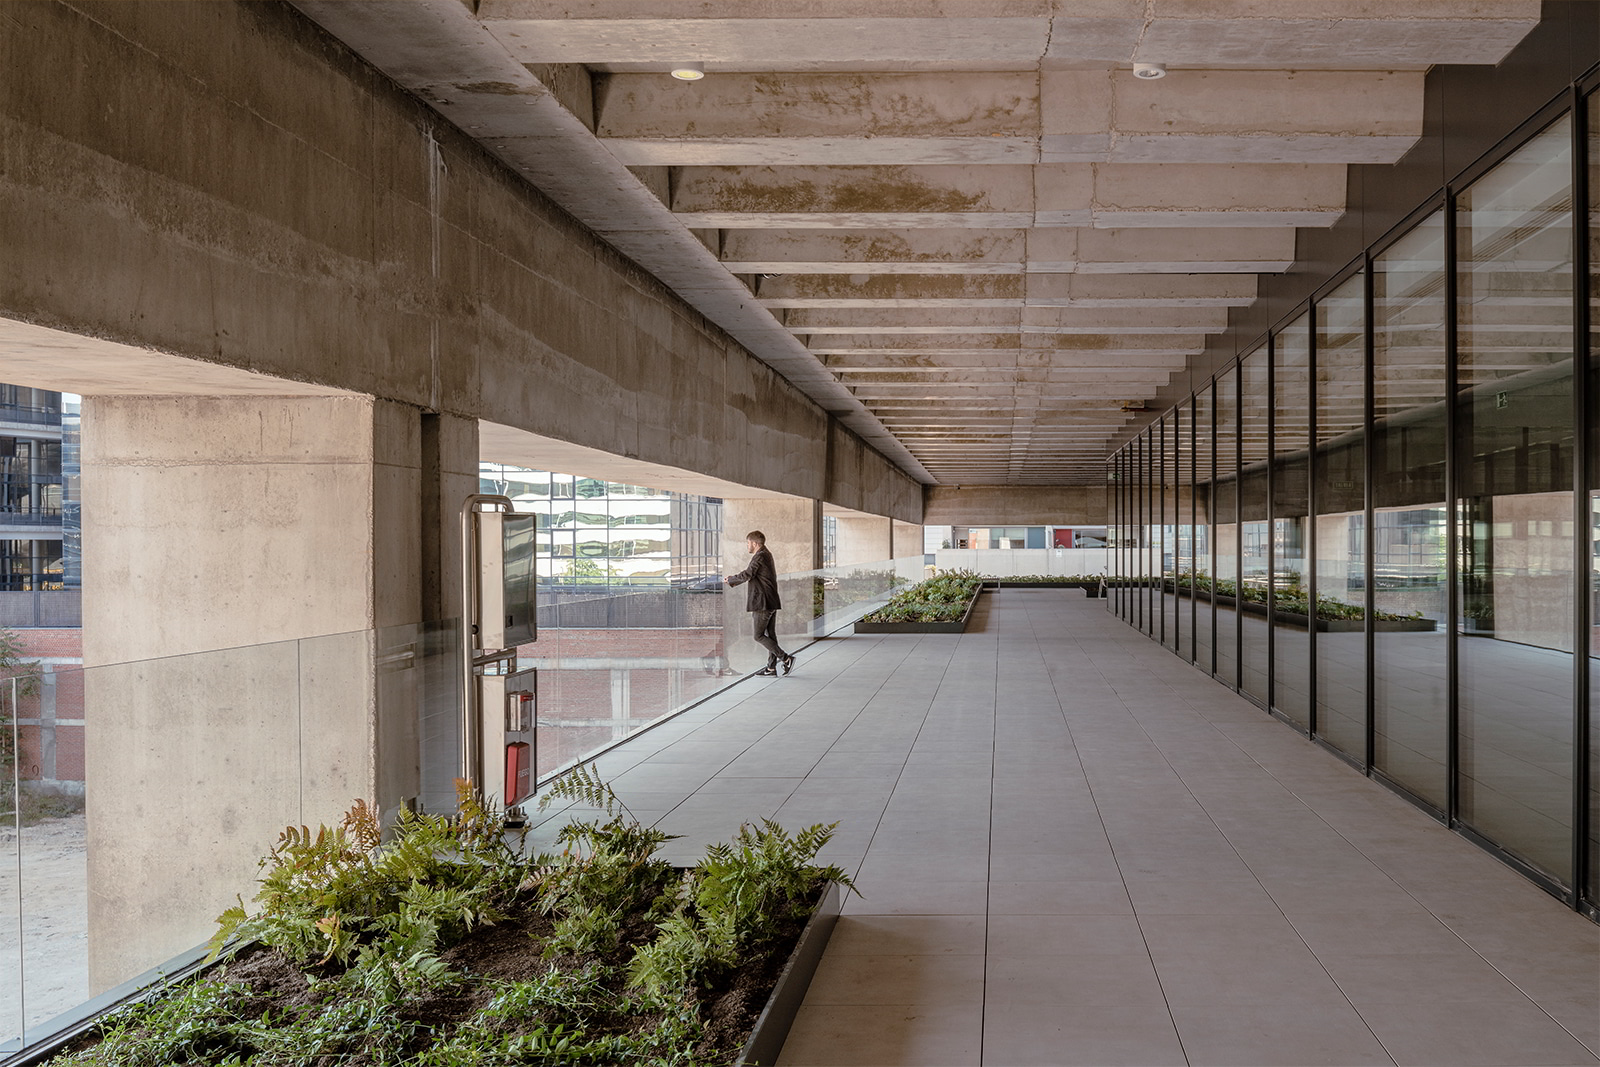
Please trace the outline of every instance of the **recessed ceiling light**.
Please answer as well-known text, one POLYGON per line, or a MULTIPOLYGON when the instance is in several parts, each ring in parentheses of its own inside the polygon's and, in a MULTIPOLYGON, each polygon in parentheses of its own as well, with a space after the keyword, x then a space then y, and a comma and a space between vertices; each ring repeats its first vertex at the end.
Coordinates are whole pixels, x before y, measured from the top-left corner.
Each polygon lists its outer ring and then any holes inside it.
POLYGON ((688 62, 675 65, 670 72, 673 78, 684 81, 697 81, 703 79, 705 75, 703 64, 699 62, 688 62))
POLYGON ((1133 69, 1134 76, 1144 80, 1154 80, 1162 78, 1166 75, 1165 65, 1161 63, 1135 63, 1133 69))

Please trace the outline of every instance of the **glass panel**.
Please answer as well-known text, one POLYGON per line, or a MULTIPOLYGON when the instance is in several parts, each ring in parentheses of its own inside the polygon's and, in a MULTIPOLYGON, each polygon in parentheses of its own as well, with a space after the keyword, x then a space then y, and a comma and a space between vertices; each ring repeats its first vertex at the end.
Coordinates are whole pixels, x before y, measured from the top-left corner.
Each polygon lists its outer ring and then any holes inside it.
POLYGON ((1184 551, 1179 470, 1182 452, 1180 439, 1183 420, 1181 407, 1167 416, 1162 422, 1163 453, 1162 534, 1163 547, 1161 577, 1162 627, 1162 644, 1175 652, 1179 650, 1184 627, 1180 617, 1177 578, 1182 569, 1184 551))
POLYGON ((1238 372, 1231 368, 1217 379, 1215 390, 1216 464, 1217 474, 1214 502, 1216 513, 1214 532, 1215 558, 1215 614, 1216 678, 1237 687, 1239 678, 1238 580, 1239 549, 1238 470, 1238 372))
POLYGON ((1374 507, 1374 605, 1377 615, 1374 649, 1374 767, 1441 810, 1447 806, 1447 622, 1448 612, 1445 467, 1446 332, 1445 221, 1442 211, 1429 217, 1373 261, 1374 369, 1373 503, 1374 507))
POLYGON ((1589 427, 1589 575, 1590 632, 1588 637, 1590 714, 1589 719, 1589 764, 1587 898, 1592 902, 1600 899, 1600 413, 1600 323, 1600 249, 1595 246, 1600 237, 1600 95, 1591 95, 1587 103, 1589 195, 1589 281, 1590 335, 1588 339, 1590 396, 1589 427))
POLYGON ((1274 468, 1273 475, 1271 604, 1273 623, 1273 704, 1294 723, 1310 728, 1310 665, 1308 579, 1306 568, 1310 427, 1310 318, 1304 315, 1274 338, 1274 468))
POLYGON ((1155 617, 1151 576, 1155 571, 1155 551, 1154 484, 1157 480, 1154 465, 1153 434, 1148 429, 1140 438, 1139 474, 1141 482, 1140 554, 1139 565, 1140 586, 1139 615, 1141 627, 1146 634, 1155 634, 1155 617))
POLYGON ((1460 814, 1465 823, 1564 882, 1571 878, 1573 574, 1572 421, 1572 214, 1570 119, 1561 119, 1475 183, 1459 199, 1458 509, 1462 616, 1459 625, 1460 814))
POLYGON ((1269 581, 1268 456, 1268 426, 1271 398, 1269 387, 1269 360, 1265 347, 1245 357, 1240 366, 1240 499, 1241 538, 1239 590, 1241 638, 1240 689, 1265 704, 1268 699, 1269 645, 1265 611, 1269 581))
POLYGON ((1194 403, 1195 432, 1194 436, 1193 503, 1195 546, 1192 584, 1194 605, 1193 624, 1195 663, 1208 673, 1214 672, 1214 631, 1211 577, 1215 572, 1215 562, 1211 555, 1213 546, 1214 486, 1212 420, 1212 389, 1208 386, 1196 395, 1194 403))
POLYGON ((1194 590, 1190 589, 1190 582, 1194 581, 1195 558, 1195 496, 1194 403, 1187 402, 1178 407, 1178 421, 1174 427, 1173 453, 1174 457, 1173 484, 1176 488, 1176 511, 1172 521, 1178 524, 1178 554, 1173 561, 1173 610, 1178 618, 1178 630, 1173 645, 1179 655, 1191 661, 1195 656, 1194 590))
POLYGON ((1318 303, 1316 363, 1316 507, 1315 548, 1317 731, 1321 737, 1360 763, 1366 761, 1365 508, 1365 274, 1359 272, 1318 303))

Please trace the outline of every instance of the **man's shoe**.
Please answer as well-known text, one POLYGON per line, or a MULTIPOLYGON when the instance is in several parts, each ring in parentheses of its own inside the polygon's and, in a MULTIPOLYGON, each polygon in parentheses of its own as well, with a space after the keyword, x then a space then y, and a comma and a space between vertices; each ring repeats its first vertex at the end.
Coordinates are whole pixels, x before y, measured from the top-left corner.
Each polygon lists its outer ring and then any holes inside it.
POLYGON ((777 668, 771 665, 754 672, 756 676, 776 676, 778 673, 777 668))
POLYGON ((791 672, 795 658, 792 654, 786 654, 782 663, 782 674, 787 675, 791 672))

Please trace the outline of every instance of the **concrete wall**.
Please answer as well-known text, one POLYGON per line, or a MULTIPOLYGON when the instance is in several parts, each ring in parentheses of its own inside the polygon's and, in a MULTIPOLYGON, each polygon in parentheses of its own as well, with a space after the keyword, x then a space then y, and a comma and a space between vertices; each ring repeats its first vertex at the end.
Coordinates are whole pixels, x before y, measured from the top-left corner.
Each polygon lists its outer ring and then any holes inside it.
MULTIPOLYGON (((0 49, 0 224, 9 245, 0 266, 0 316, 479 419, 741 483, 915 519, 917 485, 852 435, 829 434, 826 413, 661 285, 557 209, 502 165, 286 5, 176 2, 156 4, 35 3, 11 6, 0 49), (844 486, 827 489, 831 438, 844 486)), ((47 368, 51 386, 92 394, 103 367, 57 359, 47 368)))
POLYGON ((1031 525, 1090 526, 1106 525, 1107 520, 1107 499, 1104 487, 927 486, 924 491, 924 525, 1031 525))

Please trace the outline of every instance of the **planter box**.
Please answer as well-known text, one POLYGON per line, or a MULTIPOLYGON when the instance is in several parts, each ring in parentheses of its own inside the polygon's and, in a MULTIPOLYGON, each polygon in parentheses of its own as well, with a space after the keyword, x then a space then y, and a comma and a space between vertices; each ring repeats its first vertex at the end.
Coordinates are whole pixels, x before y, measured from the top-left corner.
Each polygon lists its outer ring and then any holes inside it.
POLYGON ((1011 588, 1044 589, 1042 588, 1079 589, 1083 590, 1088 598, 1102 598, 1101 583, 1097 581, 1065 582, 1038 582, 1016 581, 1005 579, 999 579, 995 584, 1000 587, 1011 588))
POLYGON ((812 916, 796 943, 734 1067, 769 1067, 776 1062, 841 911, 843 892, 837 882, 828 882, 812 916))
MULTIPOLYGON (((741 1053, 732 1067, 770 1067, 775 1064, 842 910, 843 892, 838 882, 827 882, 813 913, 795 943, 741 1053)), ((19 1049, 0 1047, 0 1061, 18 1067, 44 1065, 116 1007, 157 995, 169 985, 224 964, 251 943, 235 943, 214 961, 206 961, 204 945, 94 999, 50 1036, 19 1049)))
MULTIPOLYGON (((1435 621, 1426 619, 1398 619, 1394 620, 1374 620, 1374 632, 1434 632, 1438 629, 1435 621)), ((1317 632, 1347 633, 1363 631, 1365 623, 1361 620, 1339 619, 1318 619, 1317 632)), ((1211 596, 1203 592, 1195 593, 1187 589, 1177 591, 1177 595, 1190 596, 1200 600, 1213 600, 1218 607, 1230 609, 1237 605, 1236 598, 1224 595, 1211 596)), ((1274 612, 1274 619, 1280 624, 1304 630, 1308 628, 1308 619, 1305 614, 1274 612)), ((1244 601, 1243 612, 1265 618, 1268 613, 1267 606, 1257 601, 1244 601)), ((1169 583, 1167 592, 1173 591, 1169 583)))
POLYGON ((972 616, 981 593, 992 587, 990 583, 983 583, 969 602, 961 620, 948 622, 894 622, 872 623, 858 620, 854 624, 854 632, 858 634, 957 634, 965 632, 972 616))

